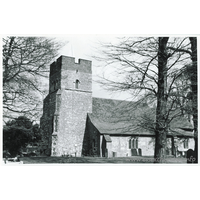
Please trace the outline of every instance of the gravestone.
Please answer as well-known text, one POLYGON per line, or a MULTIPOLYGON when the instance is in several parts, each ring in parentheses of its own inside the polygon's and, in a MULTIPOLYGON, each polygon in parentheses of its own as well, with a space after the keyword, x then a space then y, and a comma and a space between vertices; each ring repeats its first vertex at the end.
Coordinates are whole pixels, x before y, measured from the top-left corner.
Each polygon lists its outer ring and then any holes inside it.
POLYGON ((195 163, 196 159, 196 157, 195 152, 191 149, 190 148, 187 152, 187 157, 186 155, 187 161, 187 163, 195 163))
POLYGON ((138 155, 137 150, 138 149, 131 149, 131 156, 137 156, 138 155))
POLYGON ((138 150, 139 156, 142 156, 142 150, 139 148, 138 150))

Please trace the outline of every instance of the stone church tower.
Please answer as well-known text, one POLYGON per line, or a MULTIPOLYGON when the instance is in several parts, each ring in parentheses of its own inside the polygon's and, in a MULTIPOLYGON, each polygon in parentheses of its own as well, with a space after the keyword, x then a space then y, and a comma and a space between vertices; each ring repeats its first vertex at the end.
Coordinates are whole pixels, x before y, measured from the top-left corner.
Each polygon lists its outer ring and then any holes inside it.
POLYGON ((50 65, 49 88, 49 93, 44 100, 43 111, 43 115, 41 118, 40 124, 43 136, 43 140, 45 144, 47 149, 46 153, 53 156, 70 155, 74 155, 81 156, 86 122, 87 113, 92 113, 92 76, 91 61, 79 59, 78 63, 75 63, 75 58, 62 56, 55 62, 50 65))

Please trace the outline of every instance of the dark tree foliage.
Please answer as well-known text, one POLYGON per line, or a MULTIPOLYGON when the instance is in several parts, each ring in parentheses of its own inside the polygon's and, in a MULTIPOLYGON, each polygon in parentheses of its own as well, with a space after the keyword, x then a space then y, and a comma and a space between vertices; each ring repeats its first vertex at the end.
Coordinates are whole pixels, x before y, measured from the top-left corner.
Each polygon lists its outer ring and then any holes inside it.
POLYGON ((32 123, 27 117, 23 116, 20 116, 14 120, 9 121, 5 124, 8 126, 25 127, 23 128, 30 129, 32 127, 32 123))
POLYGON ((28 129, 21 127, 13 127, 5 128, 4 126, 3 133, 3 149, 8 151, 13 157, 19 154, 21 149, 21 148, 26 147, 26 145, 30 142, 32 137, 28 129))
POLYGON ((25 147, 29 144, 31 144, 39 142, 41 138, 39 127, 38 123, 33 125, 32 123, 27 117, 21 116, 16 119, 17 120, 8 121, 8 122, 3 128, 3 150, 8 150, 12 156, 15 156, 20 153, 21 149, 25 147))

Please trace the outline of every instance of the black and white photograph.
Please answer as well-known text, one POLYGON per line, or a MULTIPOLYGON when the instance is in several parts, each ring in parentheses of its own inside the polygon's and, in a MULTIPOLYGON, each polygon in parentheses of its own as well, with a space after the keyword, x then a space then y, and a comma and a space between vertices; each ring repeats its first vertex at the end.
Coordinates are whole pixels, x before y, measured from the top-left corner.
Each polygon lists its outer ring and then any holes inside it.
POLYGON ((3 38, 3 157, 5 164, 39 164, 96 163, 114 163, 147 164, 167 163, 172 164, 193 164, 198 163, 198 149, 197 76, 197 36, 170 36, 166 37, 158 36, 110 35, 68 35, 60 37, 55 35, 54 37, 7 36, 3 38))
POLYGON ((1 1, 0 23, 1 77, 0 87, 1 91, 1 135, 0 140, 1 148, 0 179, 1 199, 16 200, 58 200, 62 199, 77 200, 85 199, 90 200, 111 200, 142 199, 166 200, 173 199, 190 200, 199 199, 199 186, 198 181, 200 177, 199 163, 198 110, 199 101, 198 94, 200 46, 199 4, 197 0, 186 1, 130 0, 119 1, 109 0, 94 1, 90 0, 27 1, 23 0, 15 1, 1 1))

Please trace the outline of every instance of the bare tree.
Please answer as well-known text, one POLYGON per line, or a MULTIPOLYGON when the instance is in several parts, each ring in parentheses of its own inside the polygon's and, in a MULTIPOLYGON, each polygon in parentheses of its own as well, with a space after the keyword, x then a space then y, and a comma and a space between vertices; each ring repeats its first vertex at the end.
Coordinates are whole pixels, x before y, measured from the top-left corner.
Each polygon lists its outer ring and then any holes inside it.
POLYGON ((172 94, 177 93, 177 89, 175 84, 177 79, 181 76, 183 68, 191 63, 190 56, 184 51, 178 51, 178 49, 191 49, 189 38, 175 38, 161 37, 157 38, 153 37, 146 37, 144 38, 125 38, 121 39, 119 44, 115 45, 111 44, 102 44, 103 48, 102 52, 104 56, 96 56, 95 58, 100 61, 105 61, 104 66, 110 68, 105 68, 102 79, 97 80, 107 89, 113 91, 129 91, 133 97, 136 97, 139 102, 144 101, 150 105, 152 104, 156 105, 156 119, 153 125, 149 127, 154 129, 156 137, 155 150, 155 162, 161 162, 164 160, 166 147, 166 136, 168 132, 170 123, 173 119, 182 115, 180 107, 178 107, 177 100, 172 94))
POLYGON ((3 104, 4 118, 10 118, 19 114, 24 114, 31 115, 37 117, 36 115, 40 109, 41 101, 41 96, 44 91, 44 86, 43 82, 48 75, 49 65, 52 60, 58 55, 58 51, 64 44, 55 40, 56 39, 41 37, 13 37, 8 36, 8 37, 3 38, 3 104))
POLYGON ((192 122, 194 129, 194 133, 195 147, 194 152, 195 150, 195 155, 196 159, 195 162, 198 163, 198 111, 197 109, 198 105, 197 101, 198 103, 197 96, 198 98, 197 89, 197 38, 195 37, 189 37, 190 44, 189 48, 184 47, 176 49, 173 47, 169 47, 169 49, 173 50, 175 54, 176 53, 182 52, 189 55, 192 62, 190 64, 186 65, 182 71, 184 75, 189 83, 186 84, 185 88, 187 91, 187 97, 186 95, 187 103, 186 108, 182 103, 182 106, 186 112, 188 114, 193 116, 192 121, 192 122), (188 87, 190 88, 189 91, 187 89, 188 87))

